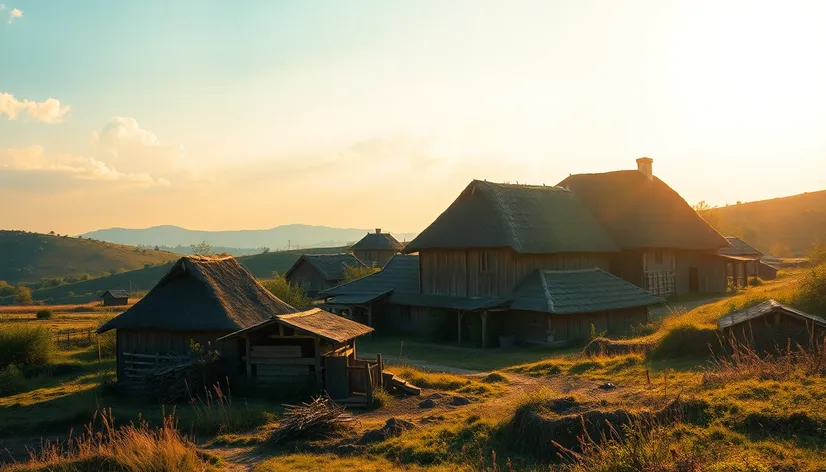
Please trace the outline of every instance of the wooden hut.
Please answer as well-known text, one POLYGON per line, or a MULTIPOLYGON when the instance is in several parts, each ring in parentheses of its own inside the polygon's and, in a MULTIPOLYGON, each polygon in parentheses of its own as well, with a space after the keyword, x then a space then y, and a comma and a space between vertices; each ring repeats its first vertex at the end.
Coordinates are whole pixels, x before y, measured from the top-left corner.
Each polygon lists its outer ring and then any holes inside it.
MULTIPOLYGON (((238 352, 244 352, 243 342, 215 344, 218 338, 269 319, 277 315, 297 312, 294 308, 276 297, 259 284, 251 274, 232 257, 210 257, 186 256, 178 260, 164 277, 136 304, 102 326, 97 333, 117 330, 117 367, 118 381, 140 375, 139 371, 148 369, 166 358, 189 355, 191 342, 197 342, 204 348, 218 349, 226 359, 239 359, 238 352)), ((240 372, 243 366, 227 364, 227 373, 240 372)))
POLYGON ((740 238, 732 236, 725 237, 731 246, 720 249, 719 253, 728 259, 727 276, 731 284, 741 287, 745 287, 748 283, 749 277, 758 277, 760 270, 760 264, 763 254, 740 238))
POLYGON ((348 267, 366 267, 364 263, 350 253, 342 253, 340 254, 306 254, 301 256, 285 275, 286 280, 291 284, 301 286, 307 295, 314 297, 321 291, 338 285, 345 279, 345 272, 348 267))
POLYGON ((810 314, 773 300, 769 300, 753 307, 721 317, 718 321, 718 329, 725 334, 726 338, 760 351, 773 351, 777 349, 786 349, 790 344, 793 349, 797 345, 808 346, 812 343, 821 344, 826 333, 826 320, 818 316, 810 314))
POLYGON ((689 293, 721 293, 727 290, 726 266, 729 261, 717 252, 722 248, 730 247, 729 242, 695 212, 680 195, 653 174, 653 159, 640 157, 637 161, 637 169, 591 174, 579 174, 570 176, 556 185, 569 189, 578 198, 621 250, 610 259, 610 272, 658 295, 664 296, 689 293))
POLYGON ((102 294, 101 297, 103 301, 103 306, 123 306, 128 305, 129 295, 125 290, 108 290, 102 294))
POLYGON ((356 338, 372 332, 372 328, 317 308, 302 312, 280 315, 225 336, 218 340, 224 343, 242 340, 246 348, 243 358, 247 377, 255 381, 290 385, 312 383, 323 389, 334 399, 360 399, 369 404, 372 400, 372 389, 381 385, 382 379, 381 357, 374 361, 359 359, 356 354, 356 338))
POLYGON ((396 254, 397 254, 405 247, 389 233, 383 233, 380 228, 376 228, 375 233, 369 233, 363 238, 351 247, 351 249, 356 257, 367 265, 372 266, 382 267, 396 254))
POLYGON ((776 266, 767 263, 761 260, 758 266, 758 275, 761 279, 766 280, 772 280, 776 279, 779 270, 776 266))

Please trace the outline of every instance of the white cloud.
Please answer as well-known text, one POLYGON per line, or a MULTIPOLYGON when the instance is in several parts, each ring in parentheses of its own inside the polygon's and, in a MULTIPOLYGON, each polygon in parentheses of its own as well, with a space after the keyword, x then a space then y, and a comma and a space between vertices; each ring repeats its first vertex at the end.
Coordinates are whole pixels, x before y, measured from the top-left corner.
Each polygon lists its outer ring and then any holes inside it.
POLYGON ((41 102, 31 101, 25 99, 21 100, 16 99, 11 93, 2 92, 0 95, 0 115, 5 115, 11 120, 17 120, 23 113, 34 119, 46 123, 57 123, 63 120, 70 110, 70 106, 61 104, 59 100, 53 98, 49 98, 41 102))
POLYGON ((97 158, 127 172, 137 172, 146 171, 154 173, 172 173, 185 168, 183 146, 163 144, 152 131, 141 128, 134 118, 126 117, 115 117, 98 132, 93 133, 90 140, 97 158))
POLYGON ((10 148, 0 152, 0 173, 11 171, 33 176, 46 174, 57 175, 69 180, 88 181, 115 182, 139 186, 170 185, 166 179, 155 179, 147 173, 123 173, 105 163, 93 158, 65 153, 50 154, 40 145, 21 148, 10 148))
POLYGON ((23 12, 17 8, 13 8, 9 7, 4 4, 0 4, 0 12, 4 12, 8 11, 8 14, 6 14, 7 19, 7 23, 10 24, 15 20, 23 17, 23 12))

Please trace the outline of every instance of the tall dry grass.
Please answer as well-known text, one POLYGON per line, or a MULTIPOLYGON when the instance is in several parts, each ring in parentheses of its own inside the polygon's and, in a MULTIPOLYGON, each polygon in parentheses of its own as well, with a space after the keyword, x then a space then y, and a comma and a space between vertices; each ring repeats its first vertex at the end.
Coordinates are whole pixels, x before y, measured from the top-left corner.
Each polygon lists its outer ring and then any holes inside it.
POLYGON ((152 429, 144 420, 124 426, 116 427, 111 410, 103 410, 96 413, 93 419, 85 428, 83 433, 64 442, 45 442, 39 451, 32 451, 29 461, 10 465, 6 470, 14 472, 44 470, 53 471, 94 471, 92 470, 151 472, 186 472, 205 471, 210 468, 209 464, 200 457, 193 442, 179 432, 176 418, 172 415, 165 416, 162 426, 152 429))

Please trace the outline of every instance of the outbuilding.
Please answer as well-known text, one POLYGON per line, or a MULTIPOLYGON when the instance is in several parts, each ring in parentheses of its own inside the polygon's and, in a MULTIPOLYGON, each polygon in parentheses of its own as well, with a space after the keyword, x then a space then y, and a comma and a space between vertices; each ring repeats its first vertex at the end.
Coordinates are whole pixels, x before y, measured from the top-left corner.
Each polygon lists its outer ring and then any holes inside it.
POLYGON ((108 290, 102 294, 101 297, 103 301, 103 306, 123 306, 128 305, 129 295, 125 290, 108 290))
POLYGON ((820 345, 826 332, 826 321, 822 317, 807 313, 774 300, 769 300, 755 306, 721 317, 718 321, 718 329, 725 334, 727 339, 760 351, 771 351, 777 349, 784 349, 788 346, 794 347, 798 345, 808 346, 813 342, 820 345))

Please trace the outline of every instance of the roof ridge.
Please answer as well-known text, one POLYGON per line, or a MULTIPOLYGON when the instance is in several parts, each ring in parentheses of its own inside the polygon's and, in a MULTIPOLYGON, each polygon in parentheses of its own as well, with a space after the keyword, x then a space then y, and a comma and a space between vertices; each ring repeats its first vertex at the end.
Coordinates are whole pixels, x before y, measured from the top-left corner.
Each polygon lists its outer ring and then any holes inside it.
POLYGON ((544 293, 547 305, 550 312, 553 313, 554 311, 554 306, 553 301, 547 281, 544 276, 544 272, 540 270, 539 273, 540 280, 544 293))

